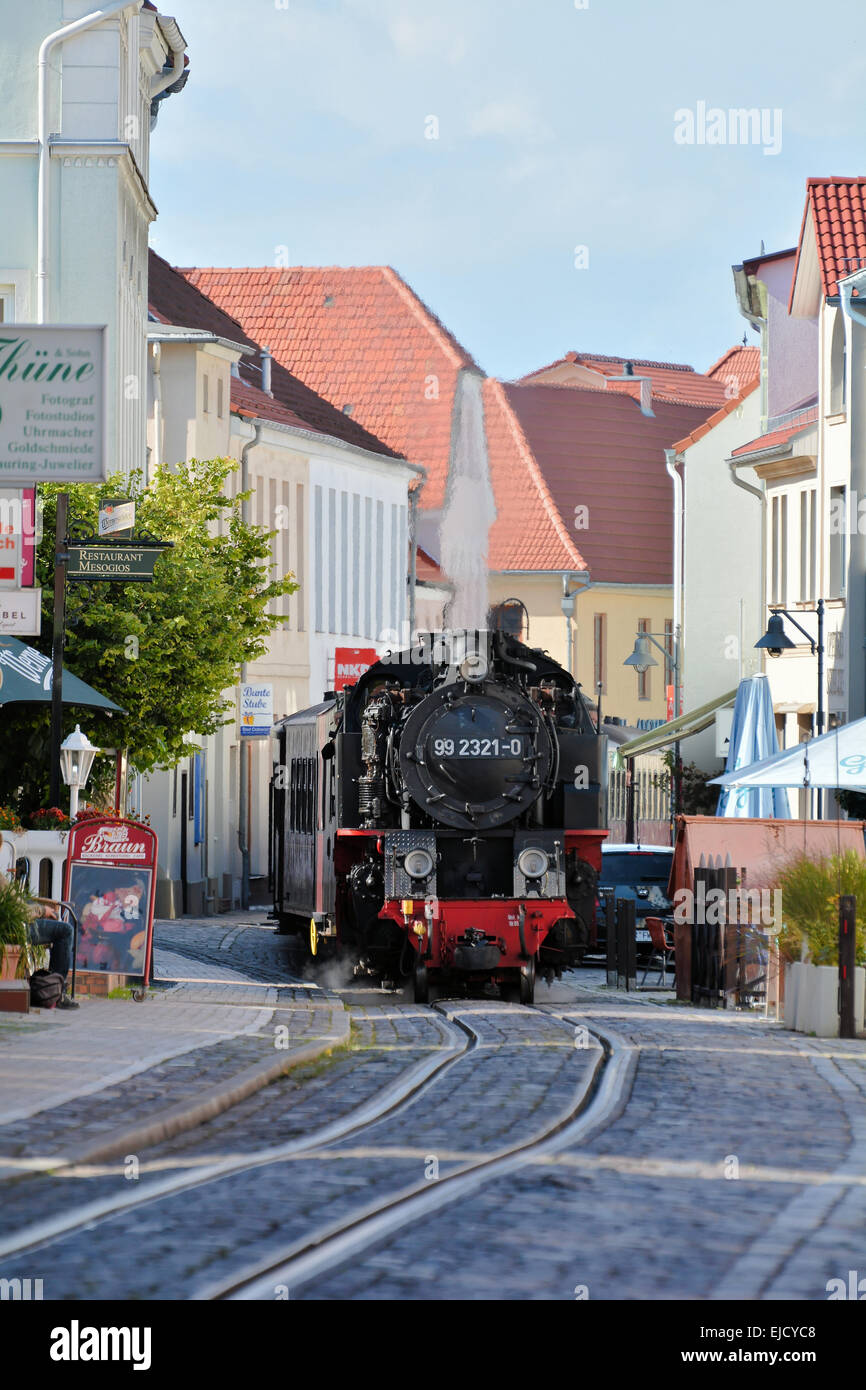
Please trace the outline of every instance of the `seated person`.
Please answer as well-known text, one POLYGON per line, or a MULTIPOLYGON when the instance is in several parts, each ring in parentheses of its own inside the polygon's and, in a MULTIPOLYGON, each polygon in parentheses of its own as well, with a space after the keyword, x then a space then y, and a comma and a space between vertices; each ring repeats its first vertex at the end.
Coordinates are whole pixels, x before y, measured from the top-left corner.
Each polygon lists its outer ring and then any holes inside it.
POLYGON ((29 934, 32 945, 50 947, 49 969, 63 977, 63 992, 56 1006, 59 1009, 72 1009, 80 1007, 67 993, 67 976, 71 966, 74 935, 73 924, 60 919, 57 904, 36 902, 31 905, 32 918, 29 927, 29 934))
MULTIPOLYGON (((34 946, 49 946, 49 969, 63 977, 63 994, 55 1007, 65 1009, 72 1009, 80 1006, 67 995, 66 981, 71 964, 74 939, 73 924, 60 920, 58 904, 52 902, 44 903, 35 902, 30 905, 31 917, 29 928, 30 941, 34 946)), ((9 840, 5 842, 0 832, 0 872, 9 878, 14 877, 16 861, 14 843, 9 840)))

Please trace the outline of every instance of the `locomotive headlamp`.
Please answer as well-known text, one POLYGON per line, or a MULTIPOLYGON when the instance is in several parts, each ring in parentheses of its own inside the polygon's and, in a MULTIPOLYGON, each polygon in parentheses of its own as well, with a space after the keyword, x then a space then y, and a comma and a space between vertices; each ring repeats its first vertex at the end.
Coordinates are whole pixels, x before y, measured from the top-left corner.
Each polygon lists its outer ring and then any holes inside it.
POLYGON ((469 653, 460 664, 459 673, 464 680, 476 682, 484 680, 488 674, 489 668, 485 655, 478 653, 469 653))
POLYGON ((521 874, 528 879, 537 879, 543 877, 549 867, 549 859, 547 854, 543 849, 528 847, 521 851, 517 860, 517 866, 521 874))
POLYGON ((433 858, 427 850, 422 848, 416 848, 409 851, 404 857, 404 868, 409 877, 416 879, 423 879, 429 877, 433 869, 433 858))

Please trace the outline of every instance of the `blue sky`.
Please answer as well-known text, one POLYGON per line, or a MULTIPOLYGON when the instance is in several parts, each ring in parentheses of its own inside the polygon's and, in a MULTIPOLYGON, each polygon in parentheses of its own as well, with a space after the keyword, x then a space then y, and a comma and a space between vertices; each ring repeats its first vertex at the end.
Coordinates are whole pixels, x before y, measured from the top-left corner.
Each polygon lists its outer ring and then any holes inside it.
POLYGON ((490 374, 509 379, 556 358, 570 349, 687 362, 702 370, 743 335, 746 326, 735 307, 730 266, 758 252, 793 245, 799 233, 807 176, 863 174, 866 56, 846 40, 860 31, 861 0, 702 0, 589 0, 585 9, 569 0, 229 0, 177 0, 173 10, 189 44, 191 74, 186 90, 163 105, 151 150, 151 189, 160 212, 151 241, 174 264, 271 265, 287 254, 291 264, 392 264, 490 374), (781 152, 767 156, 761 144, 679 144, 674 139, 676 111, 744 107, 781 111, 781 152), (588 247, 588 268, 575 268, 575 247, 588 247))

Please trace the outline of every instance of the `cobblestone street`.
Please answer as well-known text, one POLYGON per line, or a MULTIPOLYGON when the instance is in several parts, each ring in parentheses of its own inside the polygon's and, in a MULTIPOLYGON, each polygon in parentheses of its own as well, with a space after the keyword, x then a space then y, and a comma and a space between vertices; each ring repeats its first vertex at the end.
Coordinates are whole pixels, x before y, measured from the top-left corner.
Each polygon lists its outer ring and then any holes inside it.
POLYGON ((46 1298, 528 1299, 825 1299, 827 1281, 865 1266, 866 1044, 803 1038, 753 1014, 674 1007, 668 993, 626 995, 607 990, 601 970, 585 969, 539 990, 532 1010, 491 1000, 450 1000, 429 1008, 327 971, 321 983, 292 972, 289 946, 260 915, 157 924, 154 987, 147 1001, 87 1000, 79 1014, 0 1022, 0 1278, 43 1278, 46 1298), (43 1065, 48 1057, 59 1059, 53 1085, 23 1114, 21 1067, 43 1065), (135 1067, 144 1028, 149 1030, 147 1065, 135 1067), (72 1048, 81 1085, 61 1068, 72 1048), (130 1257, 146 1243, 147 1260, 130 1257))

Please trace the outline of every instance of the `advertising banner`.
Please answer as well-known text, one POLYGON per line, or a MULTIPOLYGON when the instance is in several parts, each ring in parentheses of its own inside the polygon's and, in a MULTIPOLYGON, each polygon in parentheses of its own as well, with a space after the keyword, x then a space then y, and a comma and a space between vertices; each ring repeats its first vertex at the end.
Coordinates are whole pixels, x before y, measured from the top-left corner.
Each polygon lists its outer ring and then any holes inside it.
POLYGON ((240 685, 240 737, 269 737, 273 726, 273 686, 268 683, 249 683, 240 685))
POLYGON ((356 682, 378 659, 378 651, 374 648, 347 648, 337 647, 335 651, 334 664, 334 691, 340 691, 356 682))
POLYGON ((39 636, 41 631, 41 604, 42 592, 41 587, 17 590, 0 589, 0 636, 30 637, 39 636))
POLYGON ((158 842, 154 830, 139 822, 94 817, 75 824, 69 832, 64 884, 64 899, 72 904, 79 922, 79 932, 76 965, 78 971, 101 971, 125 975, 133 982, 148 985, 151 973, 153 922, 158 842))
POLYGON ((32 586, 34 581, 35 565, 35 550, 37 542, 36 509, 36 488, 0 488, 0 589, 32 586))
POLYGON ((29 484, 45 481, 97 481, 106 474, 104 449, 106 388, 105 326, 0 324, 0 484, 29 484))

